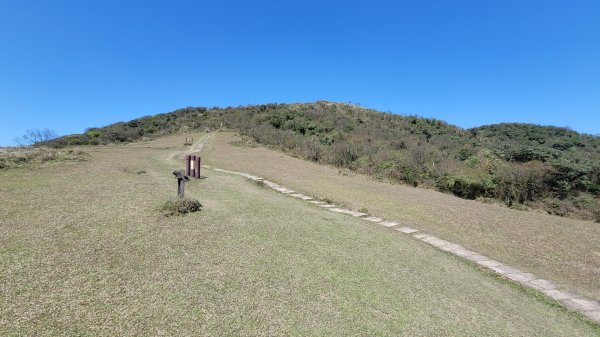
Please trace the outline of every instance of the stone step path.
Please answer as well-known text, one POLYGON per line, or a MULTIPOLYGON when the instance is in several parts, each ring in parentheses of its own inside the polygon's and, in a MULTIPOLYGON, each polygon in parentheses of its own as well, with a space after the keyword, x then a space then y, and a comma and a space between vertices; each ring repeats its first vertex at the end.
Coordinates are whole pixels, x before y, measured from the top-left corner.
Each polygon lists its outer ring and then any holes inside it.
POLYGON ((414 228, 403 226, 398 222, 388 220, 365 213, 343 208, 302 194, 263 178, 245 173, 230 171, 205 165, 201 166, 216 171, 241 176, 256 181, 261 181, 270 188, 278 192, 324 208, 332 212, 345 214, 390 228, 424 242, 438 249, 474 263, 498 275, 532 289, 538 290, 564 307, 582 314, 592 321, 600 324, 600 302, 588 299, 574 292, 564 289, 551 281, 539 278, 534 275, 492 259, 454 243, 421 232, 414 228))

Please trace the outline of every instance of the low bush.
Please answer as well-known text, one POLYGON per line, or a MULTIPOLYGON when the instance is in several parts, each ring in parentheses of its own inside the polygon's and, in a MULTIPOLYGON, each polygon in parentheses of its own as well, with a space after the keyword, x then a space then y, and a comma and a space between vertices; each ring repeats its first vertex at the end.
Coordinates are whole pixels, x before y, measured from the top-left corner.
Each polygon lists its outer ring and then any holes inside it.
POLYGON ((261 188, 267 188, 267 187, 266 183, 262 180, 247 179, 248 181, 261 188))
POLYGON ((203 207, 199 201, 194 199, 185 197, 183 198, 175 197, 165 202, 162 208, 162 210, 165 216, 183 215, 184 214, 200 211, 202 207, 203 207))
POLYGON ((450 176, 440 182, 442 183, 437 187, 443 190, 447 191, 457 196, 466 199, 474 200, 487 194, 486 188, 483 182, 479 180, 473 178, 460 176, 450 176))

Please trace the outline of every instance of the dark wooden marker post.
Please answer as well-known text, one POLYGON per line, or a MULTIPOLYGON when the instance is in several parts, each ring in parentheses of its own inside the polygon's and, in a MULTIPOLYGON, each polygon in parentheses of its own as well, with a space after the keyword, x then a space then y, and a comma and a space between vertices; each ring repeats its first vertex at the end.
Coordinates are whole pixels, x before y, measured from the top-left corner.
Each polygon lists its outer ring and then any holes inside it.
POLYGON ((190 170, 191 166, 191 155, 186 155, 185 158, 185 174, 186 176, 190 176, 191 174, 190 170))
POLYGON ((192 156, 190 156, 189 154, 185 156, 185 175, 189 177, 191 173, 190 174, 190 169, 191 165, 190 162, 192 160, 192 156))
POLYGON ((198 180, 201 176, 201 156, 187 155, 185 157, 185 175, 189 177, 198 178, 198 180))
POLYGON ((177 193, 178 197, 183 198, 184 196, 184 189, 185 183, 190 179, 184 174, 184 170, 180 170, 178 171, 173 171, 173 173, 176 177, 178 181, 178 188, 177 193))
POLYGON ((196 156, 192 155, 190 157, 190 174, 189 176, 193 178, 194 176, 195 178, 196 167, 195 169, 196 160, 196 156))

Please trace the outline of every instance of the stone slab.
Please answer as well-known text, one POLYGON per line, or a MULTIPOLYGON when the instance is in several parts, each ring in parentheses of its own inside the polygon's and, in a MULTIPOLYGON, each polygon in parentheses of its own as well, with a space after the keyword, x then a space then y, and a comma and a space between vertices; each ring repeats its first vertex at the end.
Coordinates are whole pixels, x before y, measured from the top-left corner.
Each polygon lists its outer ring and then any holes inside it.
POLYGON ((541 289, 545 289, 547 290, 554 289, 556 288, 556 284, 553 283, 553 282, 543 279, 536 279, 529 282, 541 289))
POLYGON ((501 275, 512 274, 517 274, 522 272, 518 269, 517 268, 505 265, 502 265, 498 266, 490 267, 493 271, 501 275))
POLYGON ((585 308, 581 310, 592 311, 600 311, 600 303, 590 300, 586 299, 574 298, 570 300, 579 305, 583 308, 585 308))
POLYGON ((346 209, 334 207, 333 208, 329 208, 330 211, 339 213, 351 215, 356 217, 360 217, 366 215, 366 213, 358 212, 346 209))
POLYGON ((399 227, 401 228, 396 228, 396 230, 406 234, 412 234, 418 232, 418 230, 408 227, 399 227))
POLYGON ((565 299, 560 301, 560 303, 570 309, 581 312, 589 311, 586 307, 581 305, 577 303, 572 301, 572 299, 565 299))
POLYGON ((433 236, 428 236, 421 239, 421 240, 433 246, 437 247, 441 247, 452 244, 450 242, 443 240, 433 236))
POLYGON ((491 260, 487 257, 476 253, 465 257, 465 259, 469 260, 473 262, 479 263, 481 261, 486 261, 491 260))
POLYGON ((583 312, 583 315, 595 322, 600 323, 600 311, 585 311, 587 312, 583 312))
POLYGON ((392 221, 384 221, 380 223, 382 225, 386 227, 394 227, 398 225, 399 225, 399 223, 392 221))
POLYGON ((488 268, 501 266, 503 264, 499 262, 494 260, 479 260, 481 261, 477 261, 477 263, 483 266, 488 268))
POLYGON ((570 299, 574 298, 572 294, 563 291, 552 289, 545 289, 540 291, 550 298, 551 298, 558 301, 570 299))
POLYGON ((474 252, 470 251, 466 249, 462 249, 464 250, 450 250, 449 252, 453 253, 453 254, 463 258, 466 258, 477 254, 474 252))
POLYGON ((466 247, 465 249, 463 246, 456 244, 450 243, 447 245, 445 245, 440 249, 451 252, 462 251, 466 251, 466 247))
POLYGON ((510 273, 505 275, 507 278, 517 282, 528 282, 536 278, 531 274, 525 273, 510 273))
POLYGON ((364 219, 371 222, 378 223, 383 222, 384 220, 380 218, 372 216, 371 216, 364 218, 364 219))
POLYGON ((331 208, 329 208, 330 211, 338 213, 345 213, 343 209, 335 207, 331 208))

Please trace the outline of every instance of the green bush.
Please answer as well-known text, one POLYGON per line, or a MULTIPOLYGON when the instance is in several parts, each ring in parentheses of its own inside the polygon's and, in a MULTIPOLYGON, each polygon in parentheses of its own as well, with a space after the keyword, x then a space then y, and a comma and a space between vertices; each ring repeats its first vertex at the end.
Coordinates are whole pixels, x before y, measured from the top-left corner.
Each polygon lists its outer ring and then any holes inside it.
POLYGON ((542 199, 548 196, 550 192, 549 181, 552 176, 553 170, 549 165, 539 162, 531 162, 525 164, 505 165, 497 170, 496 175, 497 185, 496 183, 495 194, 497 198, 503 201, 510 207, 515 202, 523 204, 523 203, 542 199))
POLYGON ((480 180, 468 177, 460 176, 450 176, 445 179, 442 184, 441 189, 448 191, 457 196, 462 198, 467 199, 473 200, 486 195, 487 191, 484 183, 480 180))

